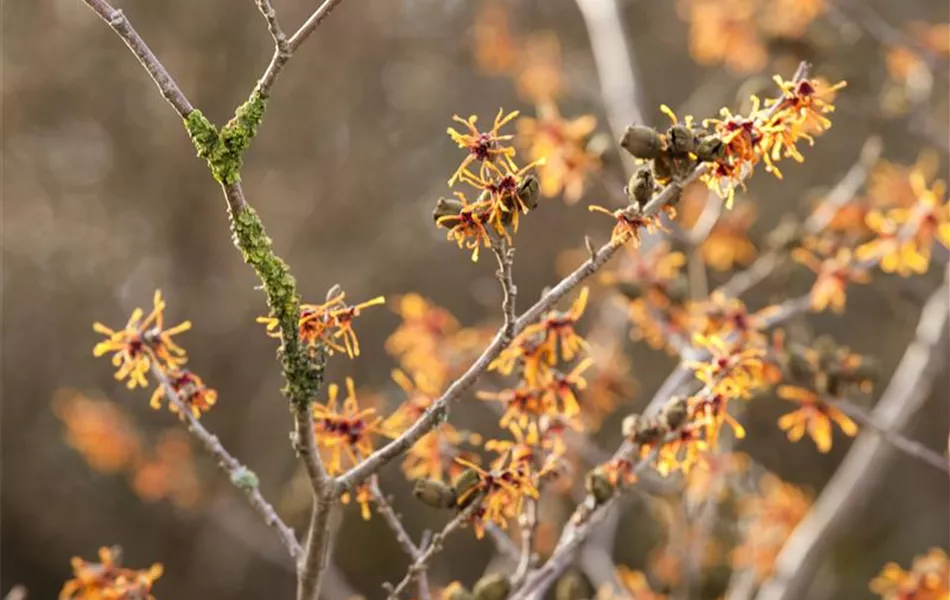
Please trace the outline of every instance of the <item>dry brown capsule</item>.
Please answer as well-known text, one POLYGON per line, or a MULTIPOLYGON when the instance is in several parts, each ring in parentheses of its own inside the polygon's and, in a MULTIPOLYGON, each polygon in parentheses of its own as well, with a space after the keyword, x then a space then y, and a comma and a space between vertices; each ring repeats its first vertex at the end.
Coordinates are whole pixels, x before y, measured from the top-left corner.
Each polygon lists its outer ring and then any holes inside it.
POLYGON ((621 281, 615 284, 614 287, 627 298, 632 300, 640 298, 643 294, 643 289, 638 283, 621 281))
MULTIPOLYGON (((462 209, 464 208, 464 204, 460 200, 452 198, 443 198, 438 199, 435 207, 433 211, 433 218, 436 222, 438 224, 440 218, 445 217, 457 217, 462 209)), ((443 225, 451 226, 452 225, 443 221, 443 225)))
POLYGON ((606 502, 613 496, 614 488, 607 476, 600 468, 596 468, 586 474, 585 483, 585 488, 589 494, 593 497, 596 505, 600 505, 606 502))
POLYGON ((620 142, 621 147, 628 151, 634 157, 646 160, 651 160, 657 158, 663 151, 665 146, 661 136, 655 129, 641 125, 630 125, 627 128, 620 142))
POLYGON ((456 493, 451 487, 439 481, 430 479, 420 479, 415 481, 413 489, 414 496, 422 502, 434 508, 446 509, 451 508, 456 505, 456 493))
POLYGON ((591 592, 590 587, 582 574, 572 570, 565 574, 557 583, 555 595, 555 600, 583 600, 591 596, 591 592))
POLYGON ((656 183, 653 174, 649 168, 645 167, 639 170, 630 178, 626 192, 630 201, 643 207, 652 199, 655 189, 656 183))
POLYGON ((458 508, 464 509, 471 505, 478 496, 478 493, 470 493, 475 486, 477 486, 480 480, 479 475, 474 469, 468 468, 461 472, 453 482, 452 487, 455 495, 458 508))
POLYGON ((530 211, 537 207, 540 196, 540 184, 538 178, 533 175, 527 175, 518 187, 518 195, 521 201, 530 211))
POLYGON ((637 432, 640 425, 641 415, 634 413, 625 417, 622 422, 622 435, 627 439, 633 439, 637 432))
POLYGON ((694 152, 700 161, 707 162, 714 162, 720 159, 724 155, 725 149, 725 145, 719 137, 714 135, 708 135, 699 141, 694 152))
POLYGON ((511 584, 509 579, 504 574, 498 573, 492 573, 484 576, 478 580, 473 588, 473 593, 476 600, 504 600, 509 596, 511 589, 511 584))
POLYGON ((676 431, 685 421, 688 415, 688 405, 686 397, 682 396, 674 396, 666 403, 661 412, 659 417, 662 425, 669 431, 676 431))
POLYGON ((659 439, 663 432, 660 426, 652 420, 644 418, 640 418, 637 430, 630 440, 637 444, 649 444, 654 442, 659 439))
POLYGON ((695 133, 683 124, 675 124, 668 129, 667 134, 668 146, 671 153, 676 154, 686 154, 694 151, 696 147, 695 133))

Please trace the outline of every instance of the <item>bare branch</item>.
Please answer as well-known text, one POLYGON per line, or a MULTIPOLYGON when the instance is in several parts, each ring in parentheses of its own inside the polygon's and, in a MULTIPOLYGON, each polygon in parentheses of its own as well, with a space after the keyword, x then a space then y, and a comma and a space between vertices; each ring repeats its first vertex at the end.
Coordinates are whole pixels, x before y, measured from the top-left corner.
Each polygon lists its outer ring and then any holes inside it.
MULTIPOLYGON (((276 51, 269 64, 257 85, 257 89, 262 96, 267 97, 277 78, 293 54, 313 32, 343 0, 325 0, 307 20, 286 42, 284 47, 278 42, 276 51)), ((254 0, 258 2, 266 2, 269 0, 254 0)))
MULTIPOLYGON (((625 127, 632 123, 645 123, 640 107, 640 91, 637 80, 632 50, 628 45, 620 9, 616 0, 576 0, 587 30, 610 127, 615 141, 622 138, 625 127)), ((633 173, 631 161, 625 163, 629 176, 633 173)))
POLYGON ((939 453, 914 440, 908 438, 895 430, 877 422, 874 417, 861 407, 846 400, 842 399, 834 401, 835 405, 865 428, 876 433, 895 448, 914 458, 950 474, 950 461, 939 453))
POLYGON ((519 560, 515 571, 512 577, 512 587, 517 589, 527 576, 532 565, 534 540, 538 521, 537 515, 538 509, 538 500, 531 498, 526 498, 519 520, 521 527, 521 547, 519 560))
POLYGON ((379 487, 378 477, 374 476, 369 479, 369 487, 377 507, 377 512, 382 515, 402 547, 413 561, 418 560, 421 554, 419 549, 412 540, 399 517, 379 487))
POLYGON ((399 596, 417 576, 427 569, 429 563, 435 554, 442 550, 445 538, 463 525, 480 506, 480 502, 474 502, 471 506, 460 512, 443 528, 441 532, 435 534, 427 547, 409 568, 405 577, 393 588, 389 591, 388 600, 398 600, 399 596))
POLYGON ((503 341, 506 346, 510 344, 514 336, 514 330, 516 318, 516 303, 517 289, 514 283, 512 271, 515 248, 509 246, 503 238, 492 244, 491 248, 497 260, 499 267, 496 275, 501 285, 503 293, 502 307, 504 318, 502 330, 503 341))
POLYGON ((192 105, 165 68, 142 39, 121 10, 116 9, 105 0, 83 0, 83 2, 99 15, 109 26, 126 44, 136 57, 158 87, 162 95, 183 119, 194 110, 192 105))
POLYGON ((209 432, 192 413, 190 407, 186 406, 164 372, 153 361, 152 374, 164 389, 170 404, 175 407, 181 420, 185 422, 189 432, 202 444, 207 452, 211 455, 233 483, 244 492, 251 506, 262 518, 267 525, 273 527, 292 558, 296 559, 300 557, 302 550, 293 530, 283 522, 272 505, 260 493, 257 476, 228 452, 217 437, 209 432))
POLYGON ((262 14, 267 24, 270 33, 275 42, 277 52, 285 53, 289 53, 289 46, 287 38, 280 24, 275 10, 269 0, 254 0, 259 10, 262 14))
MULTIPOLYGON (((773 578, 765 583, 756 597, 760 600, 789 600, 803 597, 823 554, 856 514, 861 502, 868 497, 887 473, 886 467, 893 457, 893 447, 873 431, 866 431, 853 444, 846 457, 805 518, 801 521, 785 544, 776 561, 773 578)), ((909 346, 872 414, 873 420, 880 426, 894 432, 903 429, 926 401, 935 378, 946 358, 948 309, 950 302, 947 286, 950 282, 950 267, 944 282, 929 299, 922 312, 913 342, 909 346)))

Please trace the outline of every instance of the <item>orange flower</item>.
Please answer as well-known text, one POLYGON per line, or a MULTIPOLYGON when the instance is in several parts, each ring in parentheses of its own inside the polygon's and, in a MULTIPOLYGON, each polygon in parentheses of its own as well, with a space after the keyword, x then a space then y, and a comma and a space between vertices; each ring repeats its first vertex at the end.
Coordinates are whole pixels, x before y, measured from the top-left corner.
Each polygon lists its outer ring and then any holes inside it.
POLYGON ((133 489, 139 497, 148 502, 154 502, 168 497, 177 507, 191 507, 197 502, 199 495, 199 485, 191 446, 188 436, 179 430, 171 430, 163 433, 154 450, 154 456, 136 465, 131 483, 133 489))
POLYGON ((588 348, 587 342, 575 332, 575 327, 584 312, 589 294, 589 289, 584 286, 568 311, 551 310, 540 321, 525 328, 522 334, 527 338, 538 339, 540 346, 539 350, 544 356, 547 363, 553 366, 557 361, 559 347, 560 351, 560 358, 564 361, 572 361, 579 352, 588 348))
POLYGON ((518 74, 516 80, 518 92, 521 97, 536 104, 552 101, 561 93, 563 86, 561 71, 561 62, 560 43, 556 34, 552 32, 547 31, 534 34, 528 37, 521 49, 521 61, 518 67, 518 74))
POLYGON ((475 434, 463 434, 447 423, 443 423, 425 435, 408 450, 402 468, 406 478, 410 480, 423 479, 433 479, 438 481, 451 480, 458 476, 462 469, 454 460, 460 458, 473 462, 477 460, 477 455, 459 449, 460 444, 466 441, 473 444, 479 444, 482 438, 475 434))
POLYGON ((810 499, 799 487, 783 482, 772 474, 765 474, 759 482, 759 494, 740 497, 738 511, 744 535, 741 543, 732 554, 733 569, 751 569, 756 576, 756 581, 762 581, 771 575, 775 560, 789 536, 810 508, 810 499))
POLYGON ((460 249, 464 247, 472 251, 471 258, 473 262, 477 262, 481 245, 487 248, 491 246, 491 239, 486 225, 492 223, 493 212, 491 203, 483 201, 470 204, 462 192, 455 192, 462 206, 457 214, 451 214, 438 217, 436 221, 437 226, 448 229, 447 239, 456 241, 460 249))
POLYGON ((950 562, 945 551, 935 547, 926 554, 914 558, 910 571, 905 571, 896 563, 892 562, 885 565, 879 575, 869 583, 870 590, 885 600, 947 600, 950 596, 950 562))
POLYGON ((879 261, 881 269, 886 273, 895 273, 903 277, 925 273, 929 265, 929 252, 925 255, 918 248, 914 240, 901 240, 899 235, 900 231, 899 223, 887 217, 879 210, 872 210, 866 214, 866 225, 876 234, 876 238, 858 247, 855 252, 855 258, 861 261, 879 261))
POLYGON ((464 126, 468 132, 463 133, 447 127, 447 132, 451 139, 457 143, 460 148, 468 150, 468 154, 448 182, 451 187, 467 170, 469 165, 475 162, 479 162, 479 174, 484 177, 488 165, 498 158, 505 162, 510 162, 515 154, 515 148, 504 145, 513 139, 514 135, 500 135, 500 128, 518 116, 518 111, 514 111, 505 115, 504 110, 500 108, 496 116, 492 127, 489 131, 481 132, 476 128, 477 116, 473 115, 465 119, 453 114, 453 120, 464 126))
POLYGON ((779 428, 786 431, 790 441, 797 443, 807 431, 821 453, 827 453, 832 448, 832 422, 836 423, 845 435, 853 438, 858 430, 857 425, 846 415, 838 409, 823 401, 815 392, 796 386, 783 385, 779 387, 778 394, 781 398, 800 403, 800 408, 779 418, 778 423, 779 428))
MULTIPOLYGON (((380 296, 356 305, 347 305, 345 301, 346 293, 339 290, 322 305, 300 304, 299 329, 299 338, 313 349, 321 344, 325 345, 331 355, 335 352, 345 353, 350 359, 359 356, 360 348, 353 327, 353 320, 362 314, 363 309, 385 303, 385 298, 380 296), (342 346, 337 339, 342 338, 342 346)), ((274 317, 257 317, 256 322, 265 324, 269 336, 279 338, 279 321, 274 317)))
POLYGON ((153 310, 143 319, 143 310, 135 308, 124 329, 115 331, 99 322, 93 323, 93 329, 108 338, 94 345, 93 355, 97 357, 113 352, 112 365, 118 368, 114 376, 118 380, 127 379, 127 388, 148 387, 146 376, 154 362, 161 369, 173 369, 187 363, 186 352, 172 340, 172 336, 190 329, 191 323, 186 321, 168 329, 164 328, 164 314, 165 304, 160 291, 156 290, 153 299, 153 310))
POLYGON ((764 350, 752 347, 743 349, 740 345, 735 343, 729 344, 720 337, 715 335, 707 336, 697 333, 693 335, 694 345, 712 354, 706 361, 686 361, 686 365, 695 371, 696 377, 706 385, 710 393, 718 393, 748 397, 749 391, 762 384, 766 377, 763 362, 764 350))
POLYGON ((808 267, 818 275, 811 291, 811 308, 816 311, 822 311, 830 306, 834 312, 841 313, 844 309, 846 301, 846 289, 849 282, 866 283, 870 280, 870 276, 863 268, 852 264, 852 253, 850 249, 842 247, 837 249, 834 255, 821 260, 805 248, 796 248, 792 253, 793 258, 808 267))
POLYGON ((314 426, 317 444, 328 456, 325 462, 327 472, 331 475, 338 475, 344 471, 342 457, 348 458, 351 467, 357 465, 363 457, 367 456, 373 452, 372 437, 376 435, 388 435, 381 425, 382 419, 375 415, 375 408, 360 409, 356 395, 353 379, 346 377, 347 395, 343 402, 342 411, 337 407, 339 388, 338 384, 330 384, 328 391, 328 400, 326 404, 314 403, 312 407, 314 426))
POLYGON ((525 473, 521 465, 513 465, 510 461, 501 469, 488 472, 475 464, 462 458, 456 458, 456 462, 467 468, 466 473, 471 474, 473 481, 462 490, 458 491, 457 502, 460 507, 467 507, 473 502, 479 502, 479 507, 472 513, 472 522, 477 538, 483 538, 486 524, 493 523, 505 529, 510 519, 520 514, 524 496, 538 498, 538 490, 531 481, 530 474, 525 473))
POLYGON ((499 423, 500 427, 508 429, 515 424, 522 428, 527 428, 530 420, 535 419, 548 412, 548 407, 545 401, 547 394, 545 389, 531 387, 523 384, 513 389, 505 389, 498 392, 492 392, 480 391, 476 394, 478 398, 483 400, 500 402, 506 407, 499 423))
POLYGON ((517 121, 518 134, 523 144, 527 148, 530 160, 544 163, 538 168, 542 194, 547 197, 555 197, 563 191, 567 204, 574 204, 580 199, 587 176, 601 167, 599 159, 588 152, 586 145, 589 137, 596 128, 596 118, 592 115, 585 115, 570 121, 565 120, 560 114, 556 104, 552 102, 545 102, 537 107, 538 119, 523 117, 517 121))
POLYGON ((654 233, 658 230, 669 232, 667 228, 663 226, 658 216, 644 216, 638 204, 632 204, 624 208, 612 211, 597 205, 591 205, 587 208, 592 212, 599 212, 615 218, 617 222, 611 233, 611 243, 616 246, 632 240, 635 247, 639 247, 641 240, 641 231, 645 229, 649 233, 654 233))
POLYGON ((580 408, 575 390, 584 390, 587 385, 586 379, 583 378, 582 373, 593 364, 593 359, 589 357, 581 361, 567 375, 552 370, 551 379, 546 386, 547 399, 546 403, 549 413, 553 416, 560 416, 569 421, 580 414, 580 408))
POLYGON ((518 49, 509 27, 509 16, 506 4, 502 2, 483 2, 480 7, 476 16, 473 28, 474 54, 476 63, 481 71, 489 75, 497 75, 509 73, 514 67, 518 54, 518 49))
POLYGON ((104 473, 116 473, 135 463, 141 452, 141 443, 140 435, 132 421, 119 405, 104 399, 94 399, 72 389, 59 389, 53 398, 53 413, 64 423, 66 430, 65 436, 67 444, 81 454, 93 470, 104 473))
POLYGON ((718 440, 723 424, 728 424, 732 429, 736 439, 743 439, 746 434, 744 427, 729 414, 727 408, 729 397, 720 393, 693 396, 689 400, 689 417, 691 421, 703 423, 706 440, 710 448, 715 449, 718 444, 718 440))
POLYGON ((826 0, 772 0, 765 3, 760 14, 763 30, 771 36, 786 39, 797 39, 804 35, 806 28, 827 10, 826 0))
POLYGON ((545 340, 543 333, 536 330, 531 332, 525 329, 489 364, 489 369, 505 375, 511 374, 515 367, 519 367, 521 376, 530 387, 540 387, 544 381, 549 380, 548 373, 550 369, 549 354, 547 348, 542 344, 545 340))
POLYGON ((164 573, 161 563, 154 563, 149 569, 137 570, 121 567, 120 551, 117 547, 111 548, 101 547, 99 551, 99 563, 89 563, 78 557, 73 557, 71 563, 75 577, 65 583, 59 595, 59 600, 114 600, 135 598, 145 600, 155 600, 150 592, 153 584, 164 573))
MULTIPOLYGON (((169 383, 176 393, 178 398, 191 412, 194 417, 198 418, 215 404, 217 399, 217 391, 207 387, 199 376, 186 369, 169 371, 168 376, 169 383)), ((153 393, 150 402, 150 406, 157 411, 161 408, 162 400, 167 396, 167 391, 164 385, 159 384, 153 393)), ((176 414, 179 410, 178 404, 169 402, 169 410, 176 414)))
POLYGON ((937 154, 931 150, 926 150, 920 153, 914 165, 910 166, 898 165, 885 160, 880 160, 870 172, 867 187, 869 197, 875 206, 881 208, 889 208, 893 207, 908 208, 918 203, 919 191, 914 181, 922 182, 931 181, 936 175, 940 165, 940 160, 937 154))
POLYGON ((460 179, 483 192, 477 205, 487 204, 488 217, 486 222, 491 224, 498 234, 511 242, 506 226, 510 224, 512 231, 517 232, 519 223, 519 213, 528 213, 536 204, 537 181, 533 176, 527 175, 528 171, 538 165, 541 161, 534 162, 522 168, 518 168, 513 161, 508 160, 500 168, 491 163, 486 163, 482 175, 476 175, 466 170, 462 172, 460 179), (488 199, 482 200, 486 193, 488 199))
POLYGON ((623 588, 623 595, 617 595, 608 583, 597 592, 596 600, 617 600, 621 598, 634 598, 637 600, 666 600, 668 596, 652 591, 645 575, 640 571, 632 570, 625 566, 620 565, 616 569, 616 576, 623 588))
POLYGON ((689 36, 689 53, 699 64, 711 64, 724 63, 731 71, 741 74, 756 72, 763 68, 767 61, 767 52, 758 34, 755 19, 758 8, 754 0, 680 0, 677 6, 680 17, 690 23, 689 36))

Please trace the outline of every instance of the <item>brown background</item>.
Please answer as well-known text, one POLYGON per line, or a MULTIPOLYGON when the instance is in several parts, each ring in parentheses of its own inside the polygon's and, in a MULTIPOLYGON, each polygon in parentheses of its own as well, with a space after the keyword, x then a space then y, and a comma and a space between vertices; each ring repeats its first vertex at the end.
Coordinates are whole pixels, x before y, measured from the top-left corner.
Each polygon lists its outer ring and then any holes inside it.
MULTIPOLYGON (((295 469, 287 438, 289 420, 270 341, 253 322, 264 306, 255 278, 229 242, 223 198, 182 131, 181 123, 121 41, 78 0, 9 0, 3 4, 3 235, 2 592, 23 582, 37 599, 53 597, 68 574, 71 555, 92 558, 99 545, 121 543, 132 566, 161 560, 167 569, 156 590, 160 598, 290 598, 294 583, 282 550, 210 464, 200 462, 204 500, 193 510, 140 502, 122 477, 96 474, 62 440, 62 427, 50 409, 51 396, 61 386, 98 390, 128 407, 147 431, 158 432, 173 423, 168 415, 149 410, 145 392, 129 393, 112 381, 109 363, 92 358, 94 320, 118 325, 159 286, 168 298, 170 320, 192 319, 196 327, 183 337, 195 370, 220 391, 220 405, 203 421, 261 476, 264 493, 277 497, 295 469)), ((488 260, 473 264, 435 231, 427 214, 460 156, 443 133, 451 113, 493 115, 499 105, 530 110, 507 79, 480 76, 471 59, 470 30, 478 3, 455 0, 348 0, 297 54, 278 83, 260 135, 246 156, 244 188, 309 299, 320 298, 332 283, 341 283, 354 299, 417 290, 471 323, 496 314, 497 292, 488 260)), ((251 1, 149 2, 132 0, 121 6, 193 102, 218 124, 226 120, 270 59, 271 40, 251 1)), ((864 35, 849 39, 826 18, 816 25, 806 49, 819 75, 849 81, 831 132, 809 151, 805 165, 788 166, 782 187, 761 174, 750 187, 763 215, 760 234, 788 210, 800 210, 806 190, 835 183, 871 132, 884 136, 886 157, 908 164, 927 142, 900 120, 883 120, 873 98, 885 76, 878 44, 864 35)), ((889 559, 903 561, 933 545, 947 546, 948 479, 902 456, 831 556, 843 598, 867 598, 866 581, 889 559)), ((642 81, 646 113, 659 124, 661 101, 704 116, 734 102, 740 81, 718 68, 699 68, 686 55, 686 30, 671 2, 622 2, 642 81)), ((831 332, 858 351, 878 355, 889 373, 907 342, 923 298, 938 279, 932 276, 910 282, 882 278, 850 295, 847 316, 813 318, 815 330, 831 332)), ((582 204, 603 200, 593 193, 573 208, 552 200, 523 224, 515 273, 523 299, 534 298, 554 277, 557 251, 580 246, 585 232, 601 240, 607 235, 603 219, 589 216, 582 204)), ((568 84, 561 111, 604 115, 582 19, 570 0, 512 3, 513 27, 521 33, 552 28, 561 39, 568 84)), ((364 524, 348 510, 335 559, 360 592, 378 598, 381 581, 398 579, 405 570, 405 558, 379 518, 364 524)), ((751 441, 742 447, 787 479, 817 489, 829 478, 846 445, 823 457, 808 443, 785 444, 768 409, 750 414, 751 441)), ((398 321, 387 309, 376 309, 357 323, 365 354, 356 361, 333 360, 332 380, 351 372, 362 386, 385 386, 391 364, 380 345, 398 321)), ((453 540, 432 571, 434 581, 473 581, 490 558, 490 547, 464 534, 453 540)), ((909 433, 938 449, 944 447, 948 425, 947 371, 909 433)), ((948 20, 946 2, 873 2, 892 24, 914 19, 948 20)), ((413 532, 440 525, 412 502, 395 466, 383 476, 413 532)), ((633 356, 644 399, 653 393, 669 360, 638 346, 633 356)), ((634 523, 618 535, 618 555, 635 567, 643 564, 634 523)), ((275 1, 286 28, 303 21, 315 2, 275 1)), ((452 417, 491 423, 490 414, 468 398, 452 417)), ((946 114, 946 78, 937 78, 938 115, 946 114)), ((784 288, 765 286, 756 301, 762 303, 784 288)), ((616 427, 608 427, 602 439, 615 444, 616 427)), ((804 276, 793 284, 801 294, 811 280, 804 276)), ((287 515, 293 525, 303 526, 305 514, 287 515)), ((945 120, 932 136, 945 140, 945 120)))

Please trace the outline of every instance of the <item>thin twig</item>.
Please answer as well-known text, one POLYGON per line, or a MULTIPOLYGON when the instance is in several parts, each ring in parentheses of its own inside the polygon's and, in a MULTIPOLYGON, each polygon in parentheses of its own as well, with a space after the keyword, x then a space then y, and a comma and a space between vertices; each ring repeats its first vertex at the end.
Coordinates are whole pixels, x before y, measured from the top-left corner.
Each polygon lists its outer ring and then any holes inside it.
POLYGON ((398 600, 399 596, 420 573, 427 569, 429 563, 435 554, 442 550, 445 538, 464 525, 471 516, 480 506, 479 502, 475 502, 470 506, 460 512, 439 532, 435 534, 429 544, 416 561, 410 566, 406 575, 396 586, 389 591, 388 600, 398 600))
POLYGON ((506 240, 502 238, 490 246, 499 264, 499 269, 496 274, 501 286, 503 293, 502 307, 504 319, 502 330, 503 340, 506 346, 510 344, 514 336, 514 330, 516 318, 516 304, 517 288, 514 283, 512 270, 515 249, 509 246, 506 240))
POLYGON ((532 566, 533 554, 533 547, 538 521, 537 515, 538 509, 538 500, 531 498, 527 498, 524 503, 523 509, 518 521, 521 527, 521 547, 519 560, 515 571, 511 579, 513 588, 517 589, 527 576, 532 566))
POLYGON ((274 40, 277 51, 287 53, 289 49, 287 38, 280 24, 275 10, 269 0, 253 0, 266 21, 269 32, 274 40))
MULTIPOLYGON (((637 82, 636 70, 633 53, 623 29, 624 22, 617 0, 576 0, 586 27, 608 120, 615 142, 622 138, 626 126, 632 123, 645 123, 640 107, 640 87, 637 82)), ((633 165, 631 161, 624 161, 628 177, 633 174, 633 165)))
POLYGON ((274 528, 292 558, 301 557, 302 550, 293 530, 283 522, 272 505, 262 495, 258 487, 256 475, 228 452, 217 437, 209 432, 193 414, 190 407, 183 402, 165 373, 153 362, 152 374, 164 389, 170 404, 176 408, 179 416, 185 423, 189 432, 200 442, 234 484, 244 492, 250 505, 262 518, 266 524, 274 528))
MULTIPOLYGON (((379 486, 378 477, 374 475, 369 480, 369 486, 377 507, 377 512, 383 516, 398 541, 413 563, 420 560, 423 552, 420 548, 426 548, 425 540, 418 546, 414 543, 405 528, 400 518, 392 507, 389 501, 382 492, 379 486)), ((417 574, 417 583, 420 600, 430 600, 430 596, 427 576, 424 571, 417 574)))
MULTIPOLYGON (((860 505, 887 474, 887 466, 893 457, 893 446, 874 431, 867 431, 859 436, 842 463, 809 512, 792 533, 776 560, 773 577, 763 585, 756 598, 760 600, 788 600, 805 597, 807 589, 824 553, 858 513, 860 505)), ((948 310, 950 306, 950 266, 944 280, 923 308, 914 339, 906 351, 872 415, 873 420, 880 426, 892 431, 902 430, 924 404, 946 357, 948 310)))
POLYGON ((874 417, 861 407, 844 399, 834 400, 833 404, 859 423, 863 428, 874 432, 881 436, 895 448, 916 459, 931 465, 938 469, 950 475, 950 461, 939 453, 916 441, 908 438, 895 430, 877 422, 874 417))
POLYGON ((293 54, 313 32, 343 0, 325 0, 298 30, 292 35, 283 48, 279 44, 269 64, 257 85, 257 89, 262 96, 267 97, 277 78, 293 54))
POLYGON ((133 27, 122 11, 114 8, 105 0, 81 0, 102 18, 109 26, 125 43, 133 53, 158 87, 162 95, 183 119, 195 109, 165 68, 133 27))

